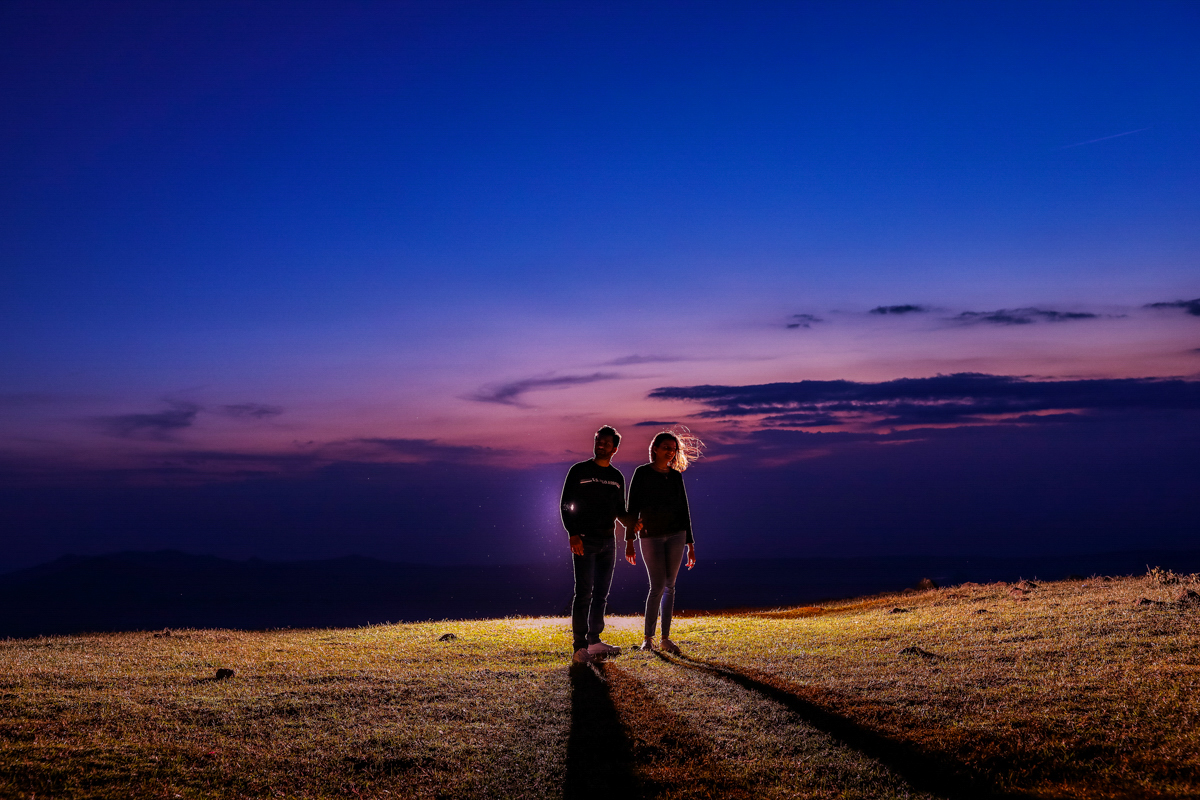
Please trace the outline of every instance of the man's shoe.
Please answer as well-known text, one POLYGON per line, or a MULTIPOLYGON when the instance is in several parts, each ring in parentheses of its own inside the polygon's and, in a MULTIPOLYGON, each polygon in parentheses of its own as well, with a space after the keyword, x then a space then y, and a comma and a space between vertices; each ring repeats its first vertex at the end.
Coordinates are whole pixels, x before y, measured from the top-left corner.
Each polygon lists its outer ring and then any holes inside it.
POLYGON ((674 642, 669 639, 664 637, 661 641, 661 649, 666 652, 671 654, 678 655, 680 654, 680 649, 674 642))
POLYGON ((600 641, 587 646, 587 652, 590 657, 599 657, 620 655, 621 649, 600 641))
POLYGON ((656 649, 654 644, 653 639, 647 638, 643 642, 643 643, 637 648, 644 652, 648 652, 652 651, 656 649))
POLYGON ((572 659, 574 663, 588 663, 592 658, 587 647, 576 650, 572 659))

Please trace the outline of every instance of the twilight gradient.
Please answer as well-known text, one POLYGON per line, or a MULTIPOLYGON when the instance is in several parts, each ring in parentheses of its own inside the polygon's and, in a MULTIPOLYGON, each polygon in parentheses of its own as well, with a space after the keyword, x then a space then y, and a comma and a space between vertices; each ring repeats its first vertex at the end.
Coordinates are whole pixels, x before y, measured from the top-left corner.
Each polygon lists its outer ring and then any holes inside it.
POLYGON ((710 442, 710 458, 688 473, 704 555, 1053 552, 1141 545, 1193 547, 1200 342, 1200 10, 1192 3, 187 3, 7 3, 0 10, 0 513, 5 569, 72 552, 175 547, 234 556, 310 557, 353 553, 422 561, 559 559, 556 494, 565 464, 588 456, 592 430, 611 422, 627 435, 616 464, 629 472, 660 423, 686 423, 710 442), (938 395, 898 396, 893 381, 968 375, 938 395), (840 399, 794 387, 764 393, 763 385, 848 381, 840 399), (1015 406, 996 399, 1015 380, 1036 399, 1015 406))

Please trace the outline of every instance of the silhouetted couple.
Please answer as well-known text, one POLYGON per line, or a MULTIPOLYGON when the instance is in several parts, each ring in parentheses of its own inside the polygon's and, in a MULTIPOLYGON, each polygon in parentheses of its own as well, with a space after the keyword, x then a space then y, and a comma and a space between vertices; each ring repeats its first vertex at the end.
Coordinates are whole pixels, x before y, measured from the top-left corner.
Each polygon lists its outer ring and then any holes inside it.
POLYGON ((620 648, 603 642, 604 616, 616 564, 616 522, 625 528, 625 559, 636 566, 635 539, 639 543, 650 586, 646 602, 643 649, 653 649, 655 630, 661 613, 662 637, 660 647, 667 652, 678 653, 678 647, 669 639, 676 580, 686 549, 688 569, 695 565, 695 545, 682 472, 700 453, 701 442, 685 430, 661 432, 654 437, 649 448, 650 462, 635 469, 626 502, 624 476, 610 463, 621 442, 620 434, 608 425, 595 432, 593 458, 571 466, 562 491, 561 516, 570 541, 575 583, 572 616, 574 662, 621 653, 620 648))

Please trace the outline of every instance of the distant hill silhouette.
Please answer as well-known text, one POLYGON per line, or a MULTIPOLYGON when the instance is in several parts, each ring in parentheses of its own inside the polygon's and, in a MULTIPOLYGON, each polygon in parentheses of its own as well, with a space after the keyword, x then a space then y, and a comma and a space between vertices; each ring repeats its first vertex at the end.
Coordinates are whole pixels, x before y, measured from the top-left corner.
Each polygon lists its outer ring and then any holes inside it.
POLYGON ((354 556, 322 561, 271 562, 258 559, 239 561, 172 551, 127 552, 91 557, 67 556, 40 566, 0 576, 0 636, 181 627, 222 627, 247 628, 338 626, 397 621, 554 612, 568 601, 571 589, 569 572, 537 565, 506 567, 451 567, 395 563, 354 556))
MULTIPOLYGON (((561 615, 567 612, 572 589, 570 562, 505 566, 430 566, 352 557, 318 561, 272 562, 255 559, 239 561, 172 551, 64 557, 36 567, 0 575, 0 636, 15 637, 83 632, 195 627, 244 628, 355 626, 371 623, 517 615, 561 615)), ((680 576, 677 606, 687 610, 790 605, 909 588, 925 577, 945 586, 966 581, 989 582, 1033 578, 1050 579, 1097 574, 1141 574, 1149 564, 1184 572, 1200 572, 1200 551, 1146 551, 1048 557, 1008 558, 893 557, 701 561, 694 571, 680 576)), ((640 613, 646 588, 644 570, 619 563, 609 606, 612 613, 640 613)))

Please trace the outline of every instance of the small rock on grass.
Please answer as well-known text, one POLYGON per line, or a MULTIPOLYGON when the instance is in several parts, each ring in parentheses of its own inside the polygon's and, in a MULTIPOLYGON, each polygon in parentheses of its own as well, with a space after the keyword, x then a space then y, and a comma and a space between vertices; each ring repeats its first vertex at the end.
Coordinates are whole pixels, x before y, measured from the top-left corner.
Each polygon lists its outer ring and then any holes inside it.
POLYGON ((455 641, 458 637, 453 633, 446 633, 438 638, 438 641, 443 642, 455 641))
POLYGON ((218 668, 216 672, 214 679, 219 681, 231 678, 235 675, 233 669, 223 668, 218 668))
POLYGON ((899 607, 893 607, 888 613, 892 614, 905 613, 909 613, 910 609, 899 607))

